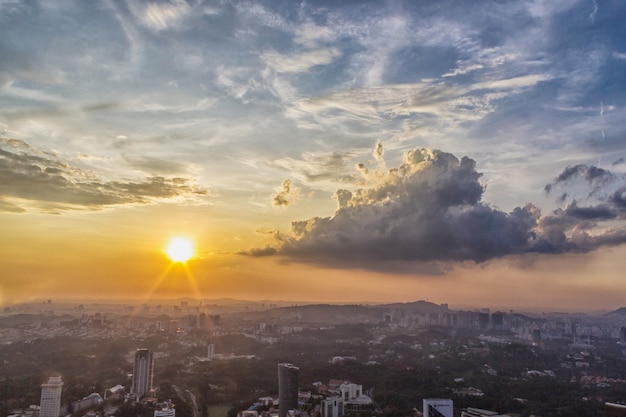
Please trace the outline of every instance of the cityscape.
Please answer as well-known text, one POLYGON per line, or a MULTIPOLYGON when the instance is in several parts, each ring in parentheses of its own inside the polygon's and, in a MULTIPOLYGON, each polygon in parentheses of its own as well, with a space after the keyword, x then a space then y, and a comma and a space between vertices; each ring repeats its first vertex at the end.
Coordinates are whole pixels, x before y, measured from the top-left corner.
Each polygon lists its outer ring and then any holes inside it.
POLYGON ((424 301, 374 305, 290 304, 284 301, 269 302, 180 299, 138 304, 104 302, 79 304, 51 299, 7 307, 0 317, 3 398, 2 405, 6 417, 130 417, 306 417, 531 416, 622 416, 626 411, 626 308, 604 313, 535 313, 481 309, 463 311, 424 301))
POLYGON ((0 417, 626 417, 626 0, 0 0, 0 417))

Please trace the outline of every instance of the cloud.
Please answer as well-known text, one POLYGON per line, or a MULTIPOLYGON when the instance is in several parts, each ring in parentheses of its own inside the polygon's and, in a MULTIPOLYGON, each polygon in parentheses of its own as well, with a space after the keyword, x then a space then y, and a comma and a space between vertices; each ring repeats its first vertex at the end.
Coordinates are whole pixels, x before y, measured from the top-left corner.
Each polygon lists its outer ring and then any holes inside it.
POLYGON ((335 36, 334 30, 329 27, 316 24, 315 22, 307 21, 295 29, 295 33, 294 42, 310 48, 315 48, 324 43, 332 41, 336 35, 335 36))
POLYGON ((289 55, 284 55, 274 51, 269 51, 262 54, 263 61, 280 73, 298 73, 306 71, 315 66, 329 64, 342 55, 337 48, 329 48, 305 52, 299 54, 289 55))
POLYGON ((169 175, 184 173, 188 170, 186 164, 167 159, 163 159, 145 156, 126 156, 125 158, 129 163, 133 167, 153 174, 158 173, 169 175))
POLYGON ((595 18, 598 12, 598 5, 597 0, 593 0, 593 6, 592 11, 589 15, 588 18, 593 25, 595 22, 595 18))
POLYGON ((331 182, 356 183, 359 176, 345 172, 350 166, 350 161, 354 156, 353 152, 345 151, 342 152, 305 152, 300 160, 288 157, 278 159, 270 162, 271 166, 279 168, 288 172, 292 175, 296 175, 303 182, 309 183, 309 185, 326 181, 331 182))
MULTIPOLYGON (((605 245, 616 245, 626 242, 626 227, 607 227, 601 222, 626 219, 626 187, 621 188, 602 203, 583 207, 575 202, 544 217, 536 206, 530 203, 506 213, 481 201, 485 188, 480 182, 481 175, 476 169, 475 161, 467 157, 459 159, 452 154, 436 150, 416 148, 405 153, 403 162, 398 166, 368 177, 369 186, 353 190, 339 189, 334 196, 338 203, 338 209, 332 216, 293 221, 290 234, 274 233, 275 242, 267 248, 246 252, 251 255, 264 255, 279 254, 294 260, 335 266, 379 268, 394 261, 447 265, 467 261, 479 263, 508 255, 531 253, 589 252, 605 245)), ((557 177, 558 183, 580 175, 595 186, 607 185, 606 178, 613 178, 612 174, 595 167, 578 166, 570 167, 557 177)), ((381 146, 378 142, 373 155, 383 157, 381 146)))
POLYGON ((62 211, 80 209, 96 210, 108 206, 128 204, 147 204, 160 199, 208 195, 208 191, 191 183, 189 179, 181 178, 167 178, 159 176, 152 176, 139 181, 103 181, 94 174, 64 162, 53 152, 34 149, 24 141, 12 139, 0 139, 0 197, 3 202, 0 206, 0 210, 16 212, 22 211, 24 208, 7 201, 7 199, 16 199, 34 202, 41 207, 55 208, 62 211))
POLYGON ((291 192, 291 182, 288 178, 282 182, 282 190, 273 196, 272 200, 275 207, 280 207, 287 206, 291 204, 290 198, 292 197, 291 192))
POLYGON ((243 27, 250 26, 255 27, 262 26, 287 31, 291 31, 291 25, 283 16, 267 8, 256 2, 241 2, 236 5, 236 10, 239 16, 244 22, 243 27))
POLYGON ((0 199, 0 212, 5 212, 22 213, 26 211, 26 210, 16 205, 6 201, 2 199, 0 199))
POLYGON ((183 18, 189 15, 191 11, 191 8, 187 2, 183 0, 172 0, 172 1, 161 3, 152 2, 147 4, 144 9, 137 13, 139 16, 143 24, 152 29, 159 31, 178 26, 183 18))
POLYGON ((569 183, 578 180, 582 180, 588 184, 591 188, 589 195, 590 196, 601 189, 605 187, 612 182, 616 181, 617 177, 609 171, 593 166, 582 164, 572 166, 568 166, 555 178, 553 182, 546 185, 544 189, 549 194, 555 186, 565 183, 569 183))

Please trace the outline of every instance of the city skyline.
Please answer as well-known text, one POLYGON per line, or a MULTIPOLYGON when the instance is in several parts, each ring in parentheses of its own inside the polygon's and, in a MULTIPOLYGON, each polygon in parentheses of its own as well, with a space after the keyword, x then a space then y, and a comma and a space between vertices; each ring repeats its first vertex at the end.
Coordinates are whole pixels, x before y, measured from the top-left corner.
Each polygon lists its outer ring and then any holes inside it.
POLYGON ((626 255, 626 99, 623 74, 626 69, 626 7, 619 0, 577 0, 505 2, 478 1, 470 9, 457 2, 289 2, 280 0, 215 2, 177 0, 157 2, 25 2, 0 2, 0 219, 4 228, 0 238, 0 307, 37 299, 159 299, 170 298, 276 300, 358 303, 426 300, 456 306, 502 306, 570 311, 610 310, 624 306, 626 255))

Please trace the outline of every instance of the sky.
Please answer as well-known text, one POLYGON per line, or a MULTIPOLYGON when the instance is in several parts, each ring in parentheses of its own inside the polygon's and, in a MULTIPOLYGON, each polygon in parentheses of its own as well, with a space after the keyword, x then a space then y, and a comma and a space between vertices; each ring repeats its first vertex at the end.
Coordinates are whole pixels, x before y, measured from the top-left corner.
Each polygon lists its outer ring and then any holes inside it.
POLYGON ((622 0, 330 1, 160 1, 0 0, 0 306, 47 298, 105 299, 150 299, 168 297, 263 299, 353 303, 427 300, 459 308, 484 306, 576 311, 606 311, 626 305, 626 5, 622 0), (172 263, 163 250, 176 235, 192 240, 196 255, 186 263, 172 263))

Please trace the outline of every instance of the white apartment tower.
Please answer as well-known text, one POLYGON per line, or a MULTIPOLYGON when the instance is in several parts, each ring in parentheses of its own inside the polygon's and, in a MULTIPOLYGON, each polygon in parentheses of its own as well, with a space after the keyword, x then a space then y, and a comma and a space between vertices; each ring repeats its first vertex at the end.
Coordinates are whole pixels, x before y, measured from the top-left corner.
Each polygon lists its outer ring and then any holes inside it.
POLYGON ((423 399, 423 417, 454 417, 453 408, 453 401, 450 399, 429 399, 423 399))
POLYGON ((344 417, 344 403, 342 398, 338 397, 330 397, 322 401, 321 406, 321 417, 344 417))
POLYGON ((42 391, 41 390, 40 410, 39 417, 59 417, 59 416, 63 383, 60 376, 49 377, 48 382, 41 385, 42 391))
POLYGON ((135 352, 132 381, 131 393, 138 397, 144 396, 152 391, 154 368, 154 360, 153 353, 146 349, 139 349, 135 352))
POLYGON ((339 389, 344 402, 348 402, 352 400, 355 400, 362 395, 362 387, 363 386, 351 383, 345 382, 339 386, 339 389))

